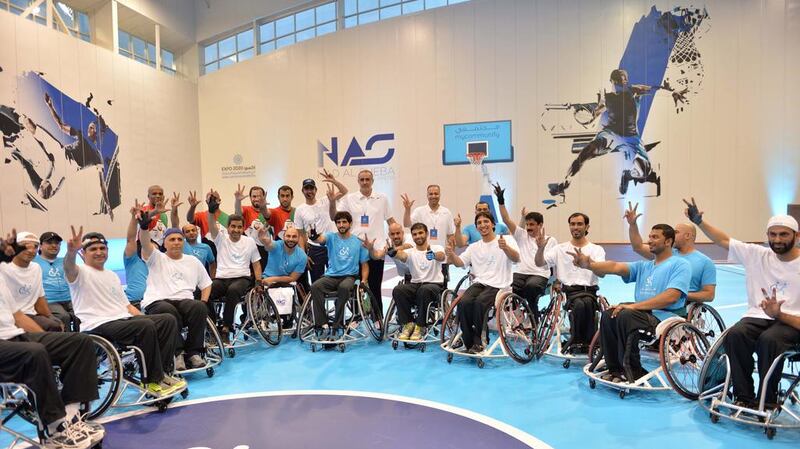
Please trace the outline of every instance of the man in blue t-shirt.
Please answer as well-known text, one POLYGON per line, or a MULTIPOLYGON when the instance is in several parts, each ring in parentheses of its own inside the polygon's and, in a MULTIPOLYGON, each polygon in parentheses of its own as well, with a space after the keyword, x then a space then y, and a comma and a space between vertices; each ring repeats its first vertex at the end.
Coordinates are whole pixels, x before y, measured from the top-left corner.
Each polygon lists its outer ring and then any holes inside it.
POLYGON ((600 340, 608 371, 602 379, 619 383, 624 379, 631 383, 647 374, 641 365, 636 337, 639 330, 653 330, 660 321, 653 312, 664 318, 684 308, 691 278, 691 267, 684 258, 673 257, 672 249, 675 239, 675 231, 670 225, 658 224, 651 229, 648 242, 651 251, 655 256, 654 260, 625 263, 611 261, 595 262, 578 248, 572 255, 576 266, 588 269, 598 276, 613 274, 621 276, 625 283, 635 282, 635 302, 619 304, 604 311, 600 323, 600 340), (633 344, 627 348, 628 339, 633 335, 633 344), (627 351, 627 364, 623 364, 627 351))
MULTIPOLYGON (((147 266, 141 257, 141 245, 137 237, 138 235, 139 223, 136 216, 142 206, 137 202, 135 206, 130 210, 131 217, 126 234, 126 244, 123 255, 123 260, 126 277, 125 295, 134 306, 138 307, 140 301, 143 299, 146 288, 149 271, 147 266)), ((147 213, 154 217, 164 211, 161 210, 147 211, 147 213)))
POLYGON ((69 288, 65 277, 63 265, 65 259, 58 256, 62 239, 57 233, 48 231, 41 235, 39 253, 33 261, 41 266, 44 292, 52 315, 63 323, 65 330, 71 330, 74 318, 69 288))
POLYGON ((191 255, 199 259, 206 269, 212 279, 216 276, 216 260, 213 251, 209 245, 200 241, 198 237, 198 227, 190 222, 181 228, 185 240, 183 251, 184 254, 191 255))
MULTIPOLYGON (((461 230, 461 219, 460 214, 454 219, 456 228, 455 235, 456 247, 460 248, 465 247, 482 239, 481 235, 474 224, 469 224, 461 230)), ((504 223, 496 222, 494 232, 497 235, 509 235, 509 229, 504 223)), ((481 212, 491 213, 489 204, 482 201, 475 204, 475 213, 476 215, 481 212)))
MULTIPOLYGON (((292 326, 293 313, 284 313, 280 311, 283 307, 282 301, 288 301, 287 308, 292 306, 290 297, 279 292, 287 287, 269 288, 280 284, 287 284, 296 282, 305 271, 308 259, 306 253, 297 245, 300 241, 300 235, 298 229, 293 227, 285 227, 283 239, 277 242, 273 241, 266 227, 262 227, 258 233, 258 237, 268 255, 267 264, 262 275, 261 284, 269 290, 271 296, 283 318, 283 326, 285 330, 292 326)), ((287 291, 294 294, 290 287, 287 291)))
POLYGON ((336 292, 338 296, 336 301, 333 331, 327 336, 334 340, 339 329, 343 328, 343 311, 360 270, 361 283, 366 285, 369 277, 369 269, 368 265, 369 253, 366 242, 351 234, 352 216, 348 211, 338 211, 334 216, 334 222, 338 232, 328 232, 322 235, 317 234, 316 228, 312 228, 308 235, 311 240, 326 246, 329 255, 328 266, 324 276, 313 283, 311 289, 311 294, 313 302, 314 324, 318 335, 322 334, 322 329, 328 325, 328 317, 325 305, 325 295, 336 292))

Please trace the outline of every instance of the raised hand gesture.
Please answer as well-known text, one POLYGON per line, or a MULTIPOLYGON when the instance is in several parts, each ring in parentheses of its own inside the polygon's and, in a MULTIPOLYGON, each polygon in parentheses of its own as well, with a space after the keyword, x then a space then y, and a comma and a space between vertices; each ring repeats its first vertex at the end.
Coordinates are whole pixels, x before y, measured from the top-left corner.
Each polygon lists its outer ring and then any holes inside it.
POLYGON ((68 251, 75 252, 79 251, 82 246, 83 226, 80 226, 79 230, 76 233, 74 226, 70 226, 71 230, 71 237, 67 241, 67 245, 68 251))
POLYGON ((259 240, 263 243, 265 247, 270 246, 271 246, 272 242, 272 239, 270 234, 268 230, 268 226, 263 226, 258 229, 258 236, 259 240))
POLYGON ((770 295, 766 289, 763 288, 761 289, 765 299, 761 301, 760 306, 765 313, 770 317, 777 320, 781 312, 781 307, 786 300, 777 300, 777 290, 773 288, 770 295))
POLYGON ((234 195, 236 200, 241 202, 247 195, 244 194, 245 186, 243 185, 237 184, 237 190, 236 190, 234 195))
POLYGON ((460 213, 456 215, 456 216, 454 219, 454 223, 456 227, 460 227, 462 223, 462 219, 460 213))
POLYGON ((397 255, 398 251, 391 240, 390 239, 386 239, 386 251, 389 256, 393 258, 397 255))
POLYGON ((318 233, 315 225, 311 225, 308 236, 311 241, 316 241, 319 237, 320 236, 318 233))
POLYGON ((501 234, 498 239, 498 245, 501 250, 505 250, 509 248, 508 244, 504 238, 502 234, 501 234))
POLYGON ((370 253, 372 253, 374 249, 374 245, 376 241, 376 239, 374 239, 370 241, 366 235, 365 234, 364 238, 358 237, 361 242, 362 242, 362 246, 367 249, 370 253))
POLYGON ((334 183, 335 179, 334 175, 323 168, 319 173, 322 178, 322 181, 325 182, 330 183, 334 183))
POLYGON ((567 254, 573 257, 573 264, 578 267, 588 269, 592 262, 592 261, 589 255, 583 254, 581 248, 574 247, 575 252, 567 252, 567 254))
POLYGON ((133 208, 132 206, 129 212, 133 218, 134 216, 137 220, 141 217, 141 212, 144 206, 144 203, 139 203, 137 198, 135 201, 133 208))
POLYGON ((6 234, 5 238, 0 241, 0 248, 5 255, 12 258, 15 254, 14 244, 16 241, 17 230, 13 227, 11 232, 6 234))
POLYGON ((521 212, 521 218, 524 220, 528 213, 527 209, 526 207, 522 207, 521 212))
POLYGON ((333 184, 326 184, 327 188, 326 189, 326 195, 330 202, 332 202, 332 203, 336 201, 336 192, 334 188, 333 184))
POLYGON ((179 193, 173 192, 173 196, 170 200, 170 205, 171 209, 177 209, 180 205, 184 204, 180 201, 180 195, 179 193))
POLYGON ((219 193, 211 188, 210 190, 206 195, 206 201, 209 212, 214 213, 219 209, 220 203, 218 199, 219 197, 219 193))
POLYGON ((538 232, 535 237, 535 241, 536 241, 538 247, 545 247, 549 239, 550 238, 545 235, 545 231, 544 226, 541 226, 538 232))
POLYGON ((496 195, 498 202, 499 205, 504 205, 504 193, 505 189, 501 188, 499 182, 493 185, 495 197, 496 195))
POLYGON ((200 202, 197 198, 197 192, 195 191, 190 191, 188 196, 188 200, 187 200, 191 208, 192 207, 196 207, 199 203, 200 202))
POLYGON ((639 213, 637 215, 638 203, 632 206, 630 200, 628 203, 628 208, 625 213, 624 217, 627 221, 629 225, 635 225, 637 220, 643 214, 639 213))
POLYGON ((401 197, 403 202, 403 206, 405 210, 410 210, 413 205, 415 201, 410 199, 407 194, 402 194, 401 197))
POLYGON ((447 258, 450 259, 455 256, 454 246, 452 241, 448 240, 445 247, 445 253, 447 258))
POLYGON ((704 212, 699 210, 694 198, 692 196, 690 204, 685 198, 683 201, 687 207, 684 212, 684 213, 694 224, 699 225, 702 223, 702 216, 704 212))

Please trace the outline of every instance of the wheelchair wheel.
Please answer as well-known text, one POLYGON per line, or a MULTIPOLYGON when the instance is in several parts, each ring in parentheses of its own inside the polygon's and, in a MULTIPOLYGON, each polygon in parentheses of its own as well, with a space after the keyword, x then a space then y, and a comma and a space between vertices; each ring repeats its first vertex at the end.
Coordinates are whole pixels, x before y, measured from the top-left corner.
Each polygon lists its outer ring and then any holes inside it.
POLYGON ((594 364, 599 361, 602 357, 600 339, 600 333, 598 329, 595 333, 590 343, 588 353, 588 361, 590 364, 594 364))
POLYGON ((363 313, 363 319, 370 334, 377 342, 381 342, 383 338, 381 327, 385 327, 385 323, 380 324, 382 311, 378 311, 374 306, 378 304, 374 300, 373 295, 368 287, 359 285, 356 294, 356 298, 363 313))
POLYGON ((470 274, 468 273, 460 279, 453 290, 453 291, 455 295, 458 295, 463 292, 461 290, 463 286, 464 291, 471 283, 470 274))
POLYGON ((221 363, 224 358, 224 346, 221 337, 213 320, 209 317, 207 317, 206 329, 204 335, 204 340, 205 355, 207 359, 216 359, 221 363))
POLYGON ((114 346, 107 340, 99 336, 91 335, 91 338, 94 340, 97 358, 97 369, 98 399, 87 404, 84 404, 85 412, 87 419, 93 420, 103 415, 116 400, 119 393, 123 372, 122 360, 114 346))
POLYGON ((255 328, 263 340, 268 344, 272 346, 276 346, 281 342, 282 336, 282 319, 274 302, 266 291, 259 291, 255 289, 248 294, 246 301, 247 310, 255 328))
POLYGON ((550 305, 548 305, 548 311, 542 315, 541 319, 537 325, 533 341, 532 349, 534 357, 539 358, 548 350, 557 327, 559 324, 559 315, 561 312, 561 303, 563 296, 559 293, 558 296, 552 300, 550 305))
POLYGON ((714 341, 725 331, 726 327, 724 322, 718 312, 712 306, 702 303, 694 303, 689 306, 687 316, 687 320, 700 330, 709 341, 714 341))
POLYGON ((660 339, 659 354, 661 366, 669 383, 676 392, 687 399, 696 400, 700 394, 699 377, 700 369, 707 356, 710 345, 704 334, 689 322, 678 322, 667 328, 662 334, 660 339))
MULTIPOLYGON (((313 301, 311 295, 307 295, 300 310, 297 321, 297 337, 300 343, 310 338, 314 333, 313 301)), ((312 352, 316 349, 314 344, 312 346, 312 352)))
POLYGON ((460 295, 451 301, 449 306, 446 311, 443 318, 440 336, 440 340, 441 344, 446 344, 452 347, 454 338, 459 332, 459 322, 457 316, 457 307, 464 295, 460 295))
MULTIPOLYGON (((382 327, 381 328, 381 341, 387 340, 391 336, 395 336, 399 335, 402 326, 398 323, 396 305, 393 299, 390 304, 382 327)), ((396 349, 397 344, 395 340, 392 345, 396 349)))
POLYGON ((512 359, 519 363, 524 364, 530 362, 534 356, 533 350, 536 334, 536 328, 534 324, 533 313, 526 300, 513 293, 506 296, 501 303, 499 309, 496 313, 501 344, 512 359))

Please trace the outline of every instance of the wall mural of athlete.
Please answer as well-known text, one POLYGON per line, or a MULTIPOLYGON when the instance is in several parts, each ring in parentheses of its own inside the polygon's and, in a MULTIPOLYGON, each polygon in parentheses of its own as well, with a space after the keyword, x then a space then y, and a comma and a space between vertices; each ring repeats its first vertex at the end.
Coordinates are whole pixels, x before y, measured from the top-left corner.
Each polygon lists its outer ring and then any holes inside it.
POLYGON ((563 181, 548 184, 548 192, 553 197, 561 197, 562 203, 566 201, 566 192, 585 163, 595 157, 617 152, 623 155, 624 162, 619 181, 619 193, 625 197, 632 181, 634 185, 649 183, 655 185, 655 196, 661 195, 661 178, 653 166, 648 152, 661 142, 643 144, 641 136, 653 101, 653 95, 660 91, 670 92, 677 113, 682 112, 694 94, 698 93, 703 77, 703 68, 695 42, 707 29, 708 13, 704 10, 689 8, 678 8, 662 13, 652 6, 649 15, 645 16, 635 25, 619 68, 612 70, 610 76, 612 90, 599 93, 597 102, 572 104, 547 104, 542 115, 542 126, 545 131, 550 131, 555 139, 572 139, 572 151, 578 154, 568 169, 563 181), (546 123, 549 114, 559 110, 572 110, 575 126, 557 126, 546 123), (631 79, 645 82, 632 84, 631 79))
POLYGON ((107 214, 113 221, 113 211, 121 202, 120 167, 117 159, 119 151, 118 137, 106 123, 99 111, 91 106, 93 94, 82 104, 64 94, 44 79, 42 73, 26 72, 17 77, 17 102, 16 106, 0 105, 0 130, 2 134, 5 167, 20 167, 29 179, 22 203, 38 210, 47 211, 47 204, 77 172, 92 168, 97 169, 99 185, 99 207, 94 214, 107 214))

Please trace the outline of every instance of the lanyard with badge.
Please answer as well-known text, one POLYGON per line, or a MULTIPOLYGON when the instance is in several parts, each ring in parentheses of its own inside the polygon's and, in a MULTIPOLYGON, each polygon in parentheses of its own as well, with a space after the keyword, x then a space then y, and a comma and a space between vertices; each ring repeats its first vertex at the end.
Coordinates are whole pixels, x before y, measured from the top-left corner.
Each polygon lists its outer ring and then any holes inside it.
POLYGON ((362 214, 360 218, 360 226, 363 228, 369 228, 370 225, 369 216, 367 213, 369 208, 369 197, 364 197, 364 205, 362 210, 362 214))

